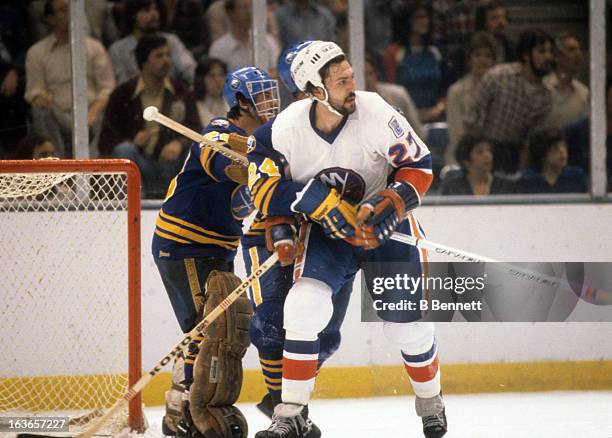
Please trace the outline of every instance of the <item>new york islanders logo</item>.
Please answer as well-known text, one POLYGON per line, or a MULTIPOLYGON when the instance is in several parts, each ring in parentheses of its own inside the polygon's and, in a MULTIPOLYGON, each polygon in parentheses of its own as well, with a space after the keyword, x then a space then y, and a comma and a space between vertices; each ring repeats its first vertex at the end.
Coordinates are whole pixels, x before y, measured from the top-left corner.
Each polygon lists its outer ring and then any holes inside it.
POLYGON ((330 187, 332 187, 342 194, 342 197, 350 201, 355 204, 358 204, 364 197, 366 185, 364 180, 359 174, 352 170, 337 167, 321 170, 315 177, 330 187))

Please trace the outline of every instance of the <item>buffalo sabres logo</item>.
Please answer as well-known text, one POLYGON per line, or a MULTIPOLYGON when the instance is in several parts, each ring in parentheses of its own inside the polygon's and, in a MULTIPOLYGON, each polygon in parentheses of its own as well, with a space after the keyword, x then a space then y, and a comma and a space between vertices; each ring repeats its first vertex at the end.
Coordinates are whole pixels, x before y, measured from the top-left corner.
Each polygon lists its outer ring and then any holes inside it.
POLYGON ((233 90, 239 90, 241 86, 241 82, 239 79, 235 78, 234 77, 231 81, 230 86, 233 90))
POLYGON ((357 204, 362 200, 365 193, 365 182, 361 176, 352 170, 336 167, 321 170, 315 177, 330 187, 332 187, 342 194, 342 197, 356 204, 357 204))

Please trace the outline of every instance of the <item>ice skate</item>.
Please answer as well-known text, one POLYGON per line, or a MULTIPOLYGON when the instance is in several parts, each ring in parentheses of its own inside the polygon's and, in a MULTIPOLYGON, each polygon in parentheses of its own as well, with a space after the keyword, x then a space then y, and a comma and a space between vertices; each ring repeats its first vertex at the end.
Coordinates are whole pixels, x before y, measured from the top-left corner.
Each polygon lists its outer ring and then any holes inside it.
POLYGON ((424 436, 427 438, 441 438, 446 434, 447 430, 447 420, 446 420, 444 403, 441 395, 429 398, 424 398, 416 397, 415 403, 417 415, 422 416, 423 430, 424 436))
POLYGON ((320 430, 307 417, 308 413, 306 407, 302 405, 291 404, 287 403, 280 403, 275 407, 272 419, 272 423, 267 430, 258 432, 254 438, 295 438, 299 437, 314 438, 319 438, 321 434, 320 430))

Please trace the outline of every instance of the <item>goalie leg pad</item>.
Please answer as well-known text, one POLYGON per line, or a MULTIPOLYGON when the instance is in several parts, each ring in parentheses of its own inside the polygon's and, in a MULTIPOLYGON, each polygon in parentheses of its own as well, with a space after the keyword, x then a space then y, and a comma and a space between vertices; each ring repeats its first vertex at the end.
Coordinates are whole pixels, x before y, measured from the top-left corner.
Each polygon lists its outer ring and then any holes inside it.
POLYGON ((184 379, 184 360, 181 354, 174 362, 172 373, 172 384, 171 389, 165 392, 166 410, 162 427, 165 427, 164 434, 167 435, 176 435, 176 428, 177 424, 181 418, 182 412, 183 395, 185 391, 185 387, 182 383, 184 379))
MULTIPOLYGON (((242 359, 249 345, 249 328, 252 312, 251 301, 243 295, 236 300, 231 306, 208 327, 195 363, 194 378, 190 394, 190 412, 197 429, 207 437, 223 437, 246 436, 246 421, 238 409, 232 406, 238 398, 242 383, 242 359)), ((212 271, 207 279, 204 317, 222 302, 241 282, 237 276, 228 272, 212 271)))

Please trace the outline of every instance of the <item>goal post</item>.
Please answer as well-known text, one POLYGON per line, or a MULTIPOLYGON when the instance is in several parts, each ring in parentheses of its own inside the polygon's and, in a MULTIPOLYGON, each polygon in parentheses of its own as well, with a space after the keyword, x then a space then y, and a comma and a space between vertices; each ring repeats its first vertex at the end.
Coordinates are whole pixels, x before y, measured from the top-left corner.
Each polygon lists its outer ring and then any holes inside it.
MULTIPOLYGON (((0 343, 3 347, 0 356, 0 416, 62 415, 66 411, 71 417, 70 433, 76 433, 112 405, 141 377, 141 310, 140 173, 136 165, 128 160, 105 159, 95 160, 45 160, 0 160, 0 273, 0 290, 4 302, 0 314, 0 343)), ((142 430, 144 423, 141 400, 139 395, 130 402, 129 409, 113 427, 142 430)))

